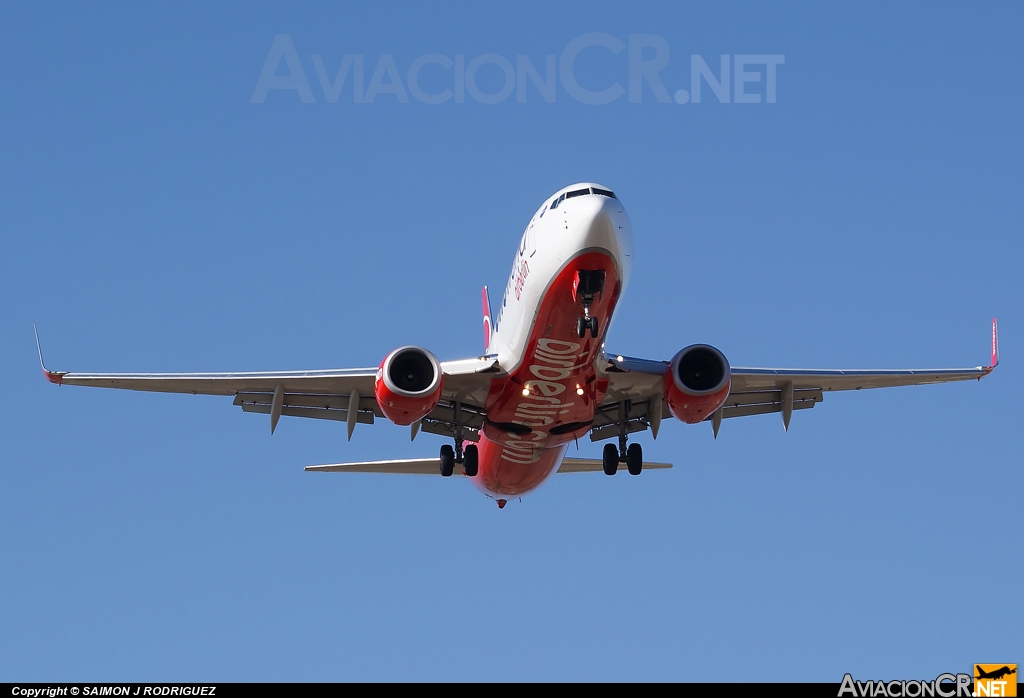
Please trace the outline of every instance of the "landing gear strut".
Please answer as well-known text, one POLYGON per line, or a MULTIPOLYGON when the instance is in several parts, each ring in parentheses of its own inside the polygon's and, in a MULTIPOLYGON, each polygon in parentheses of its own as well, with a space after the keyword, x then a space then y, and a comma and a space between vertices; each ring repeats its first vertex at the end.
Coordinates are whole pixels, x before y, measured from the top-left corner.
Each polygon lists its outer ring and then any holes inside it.
POLYGON ((457 401, 452 404, 452 423, 454 434, 454 448, 450 445, 444 444, 440 450, 440 474, 445 477, 449 477, 453 474, 456 463, 462 464, 465 475, 469 477, 477 476, 479 459, 478 448, 474 443, 464 447, 465 440, 463 427, 461 421, 462 405, 457 401))
POLYGON ((605 280, 605 272, 601 270, 578 270, 574 279, 573 292, 574 300, 579 300, 583 307, 583 315, 577 319, 576 330, 579 338, 583 338, 589 328, 592 337, 596 339, 599 334, 599 327, 598 318, 590 316, 590 307, 595 296, 602 293, 605 280))
POLYGON ((619 463, 625 463, 630 475, 639 475, 642 471, 643 458, 642 447, 638 442, 627 445, 628 435, 626 418, 628 408, 624 401, 620 410, 620 417, 618 441, 618 448, 615 444, 609 443, 604 446, 602 462, 603 468, 606 475, 616 475, 619 463))

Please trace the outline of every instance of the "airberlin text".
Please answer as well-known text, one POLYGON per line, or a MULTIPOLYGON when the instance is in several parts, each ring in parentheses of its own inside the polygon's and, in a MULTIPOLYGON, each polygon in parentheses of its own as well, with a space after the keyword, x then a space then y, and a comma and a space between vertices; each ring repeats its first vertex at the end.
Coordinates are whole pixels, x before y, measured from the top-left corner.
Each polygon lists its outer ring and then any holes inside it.
POLYGON ((514 288, 517 301, 521 299, 521 294, 527 278, 530 272, 528 261, 523 259, 515 275, 515 284, 514 288))
POLYGON ((854 680, 848 672, 843 678, 838 697, 850 696, 854 698, 955 698, 970 698, 972 677, 968 674, 943 673, 932 681, 914 680, 868 681, 864 682, 854 680))
MULTIPOLYGON (((553 424, 557 418, 569 413, 576 401, 563 402, 569 386, 565 381, 587 364, 590 352, 578 353, 581 347, 579 343, 541 337, 537 343, 531 364, 527 369, 533 377, 523 383, 523 395, 517 406, 513 422, 531 428, 531 432, 523 435, 509 434, 502 452, 503 459, 520 464, 534 463, 538 460, 545 441, 550 435, 543 428, 553 424)), ((573 391, 568 391, 568 395, 574 395, 573 391)))

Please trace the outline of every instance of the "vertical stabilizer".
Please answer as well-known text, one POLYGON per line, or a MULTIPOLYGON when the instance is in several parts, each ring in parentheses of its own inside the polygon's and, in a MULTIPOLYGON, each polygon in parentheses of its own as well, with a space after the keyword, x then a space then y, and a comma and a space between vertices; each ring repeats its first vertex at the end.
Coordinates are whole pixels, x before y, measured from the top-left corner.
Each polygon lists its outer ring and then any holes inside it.
POLYGON ((487 287, 484 285, 482 292, 483 329, 484 335, 484 348, 486 354, 489 350, 493 329, 489 304, 489 300, 487 287))

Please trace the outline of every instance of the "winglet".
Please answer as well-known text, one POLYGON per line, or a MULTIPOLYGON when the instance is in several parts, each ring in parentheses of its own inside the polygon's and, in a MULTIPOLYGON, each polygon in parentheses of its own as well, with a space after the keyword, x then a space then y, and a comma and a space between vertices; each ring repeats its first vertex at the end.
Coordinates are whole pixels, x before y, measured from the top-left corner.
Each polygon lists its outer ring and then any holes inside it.
POLYGON ((485 354, 489 349, 493 327, 491 317, 487 286, 484 286, 482 292, 483 323, 484 341, 485 354))
POLYGON ((995 368, 998 364, 999 360, 998 355, 998 344, 997 323, 997 319, 993 317, 992 324, 992 350, 991 363, 989 367, 990 370, 995 368))
POLYGON ((37 346, 37 351, 41 368, 45 377, 52 383, 60 385, 66 372, 51 372, 46 368, 43 360, 37 328, 35 323, 33 323, 33 327, 37 346))

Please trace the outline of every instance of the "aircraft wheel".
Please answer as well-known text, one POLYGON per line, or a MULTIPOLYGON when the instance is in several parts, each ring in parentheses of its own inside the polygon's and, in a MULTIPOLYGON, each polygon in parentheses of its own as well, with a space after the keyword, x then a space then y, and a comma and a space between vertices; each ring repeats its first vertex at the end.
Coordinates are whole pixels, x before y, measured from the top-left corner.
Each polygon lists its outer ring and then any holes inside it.
POLYGON ((455 462, 454 448, 450 445, 446 444, 440 448, 440 474, 444 477, 449 477, 453 474, 455 462))
POLYGON ((639 475, 642 470, 642 446, 638 443, 633 443, 628 446, 626 460, 629 473, 632 475, 639 475))
POLYGON ((618 448, 613 444, 609 443, 604 446, 603 455, 603 469, 606 475, 615 475, 618 468, 618 448))
POLYGON ((590 317, 590 326, 591 336, 596 339, 599 333, 598 317, 590 317))
POLYGON ((585 317, 581 316, 577 320, 576 328, 578 337, 581 338, 585 337, 588 325, 585 317))
POLYGON ((477 475, 478 471, 478 447, 475 445, 469 445, 465 447, 463 467, 465 475, 469 477, 473 477, 477 475))

